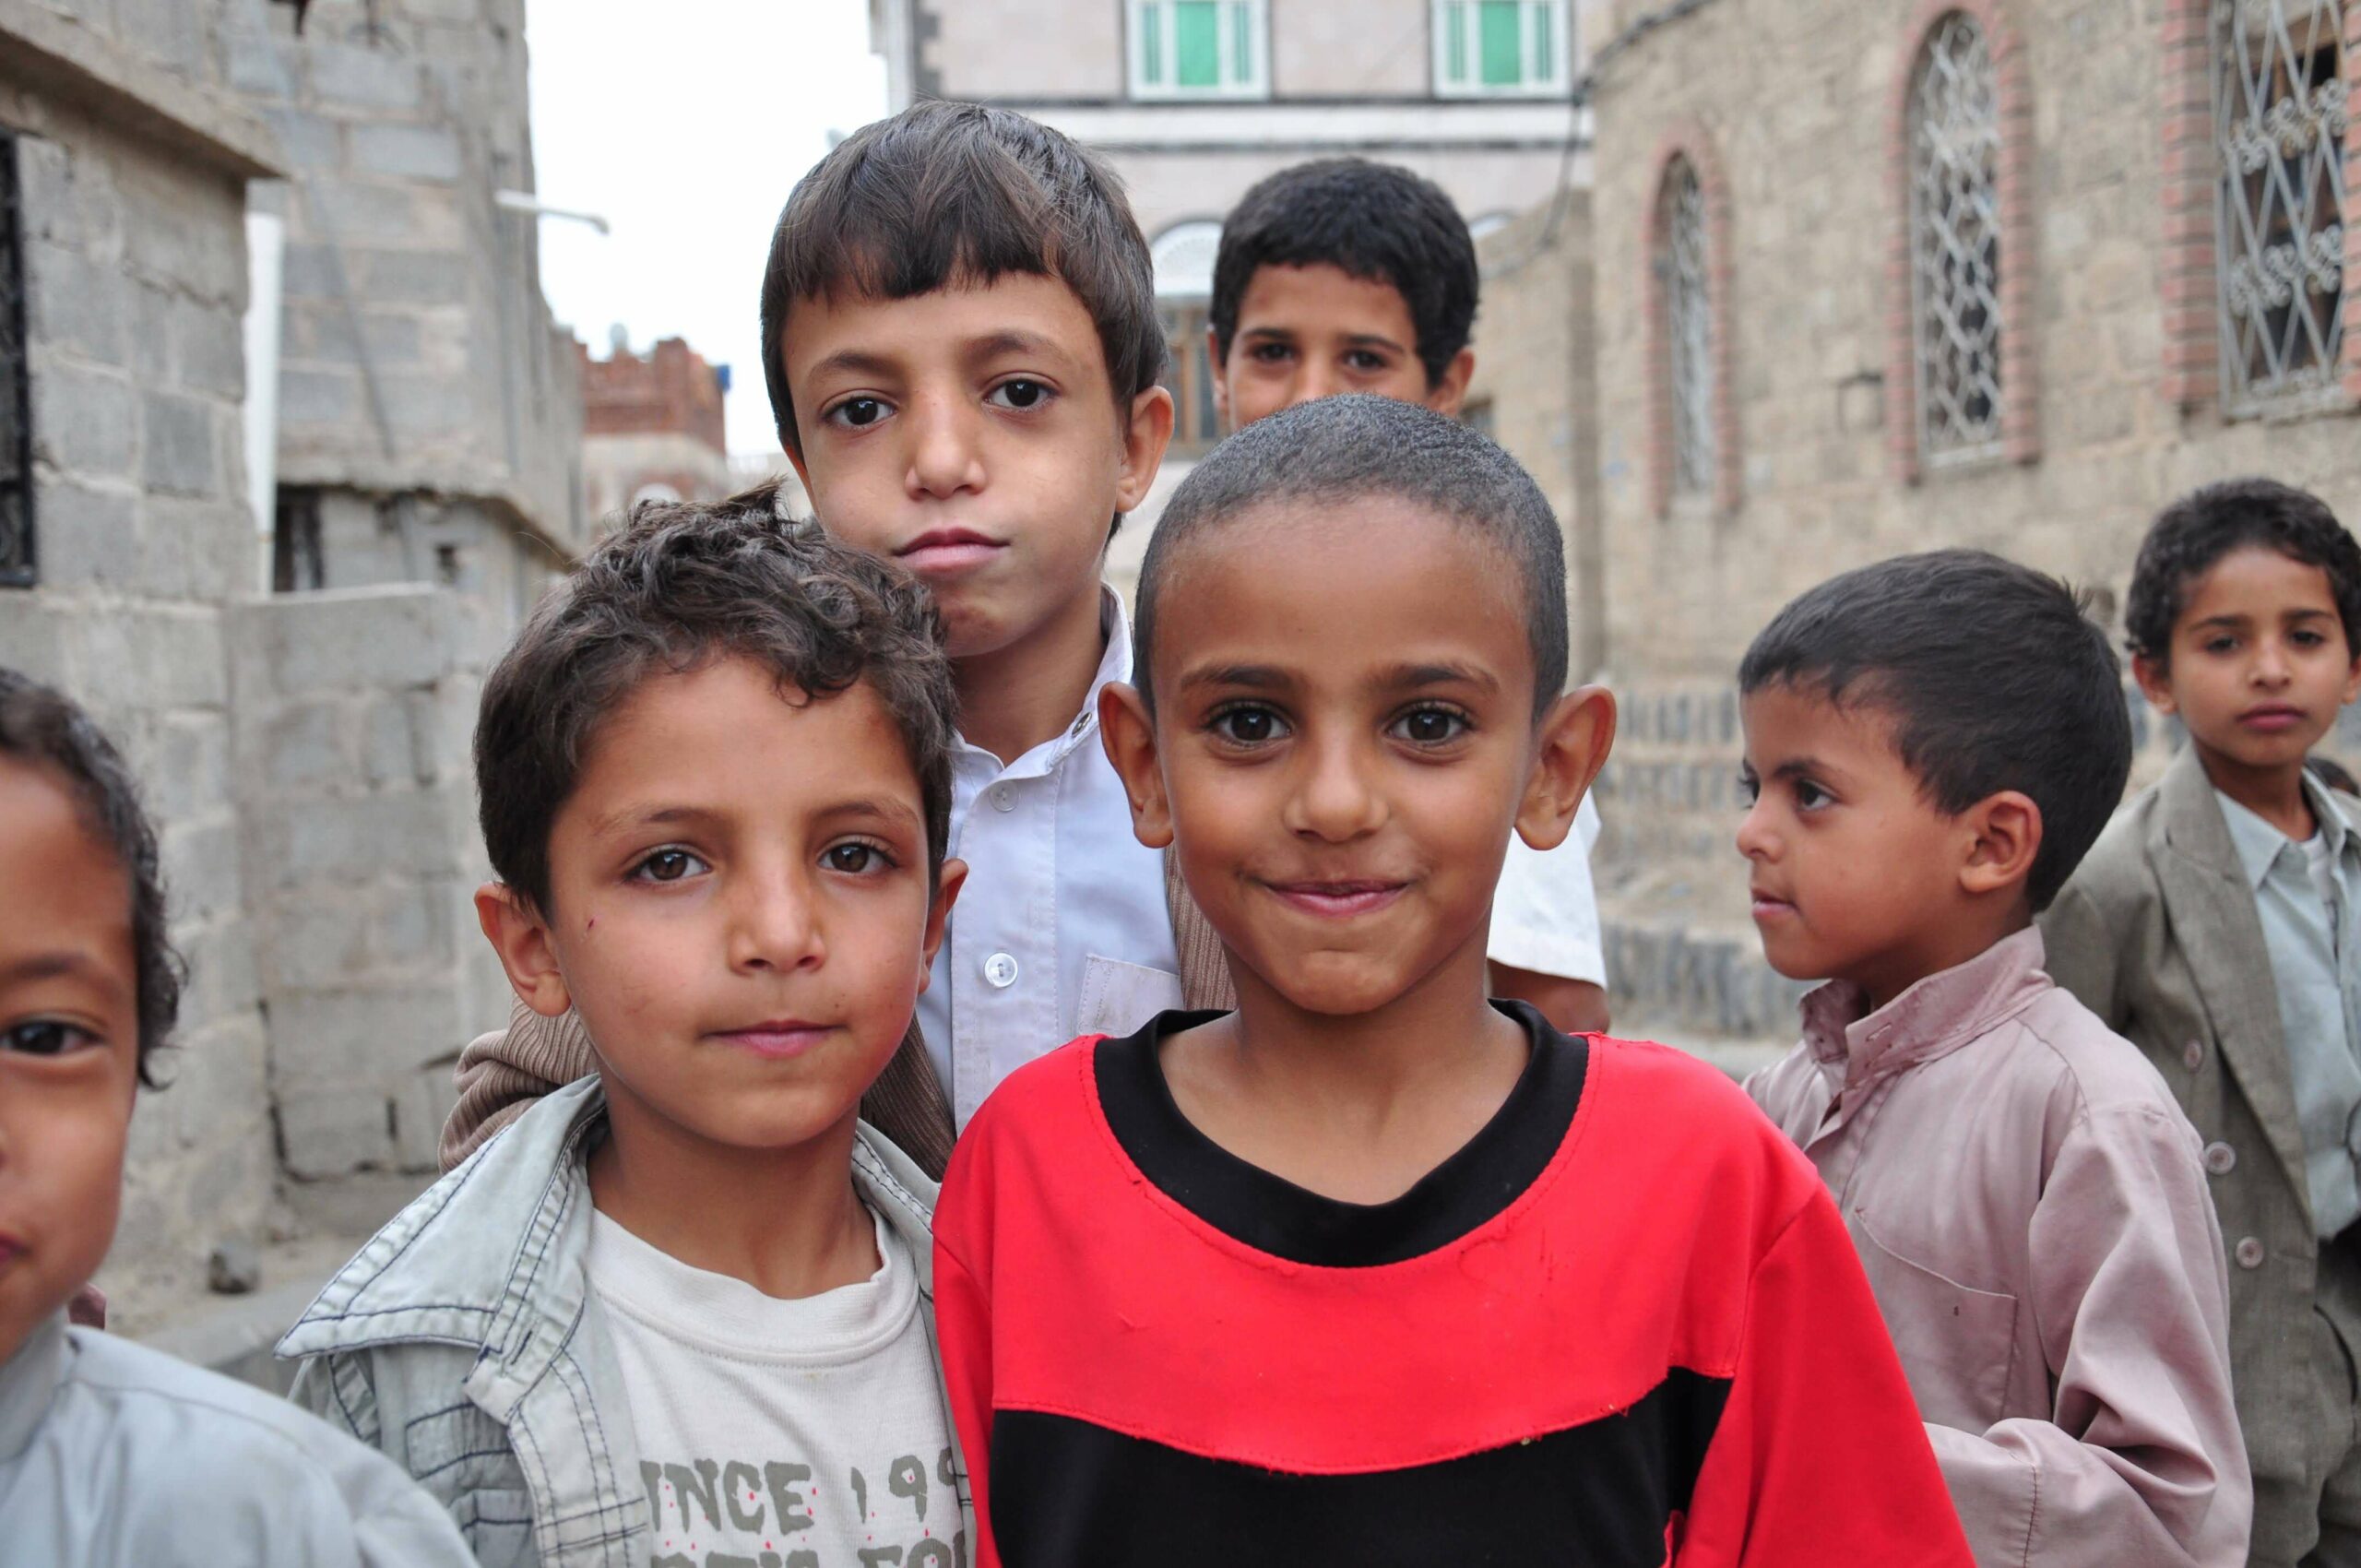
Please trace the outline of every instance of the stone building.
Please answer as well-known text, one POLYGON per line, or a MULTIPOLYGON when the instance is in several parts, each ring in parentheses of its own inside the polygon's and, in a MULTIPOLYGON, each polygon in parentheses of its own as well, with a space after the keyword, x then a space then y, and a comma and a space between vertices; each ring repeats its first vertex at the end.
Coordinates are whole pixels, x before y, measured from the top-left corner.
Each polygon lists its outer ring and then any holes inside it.
POLYGON ((537 279, 529 201, 520 0, 313 0, 306 16, 274 0, 0 0, 0 662, 64 686, 125 742, 160 825, 179 945, 193 975, 164 1092, 144 1097, 135 1122, 122 1229, 102 1277, 124 1328, 144 1333, 180 1314, 208 1276, 251 1289, 256 1249, 312 1229, 330 1251, 424 1179, 458 1040, 505 1011, 504 982, 474 937, 467 897, 482 873, 466 751, 480 670, 541 580, 582 541, 575 357, 551 329, 537 279))
POLYGON ((1358 155, 1406 165, 1441 184, 1480 232, 1590 178, 1587 120, 1572 95, 1603 0, 1052 0, 1026 7, 1026 26, 1010 27, 1003 8, 945 0, 871 0, 872 48, 884 57, 893 108, 924 96, 995 102, 1042 120, 1108 156, 1125 181, 1139 222, 1151 242, 1174 356, 1175 459, 1183 465, 1217 437, 1204 346, 1205 303, 1222 218, 1254 182, 1288 165, 1323 156, 1358 155))
MULTIPOLYGON (((1744 1031, 1789 1027, 1753 946, 1735 850, 1737 729, 1730 674, 1747 641, 1785 600, 1837 570, 1894 553, 1948 544, 1987 546, 2097 589, 2112 614, 2146 520, 2170 496, 2212 479, 2261 471, 2318 491, 2349 521, 2361 519, 2361 235, 2348 208, 2361 184, 2361 6, 2351 0, 2150 0, 2130 10, 2092 0, 1932 0, 1897 11, 1814 0, 1625 1, 1595 60, 1591 294, 1541 265, 1487 283, 1484 329, 1551 307, 1593 324, 1596 505, 1572 510, 1575 556, 1600 562, 1603 580, 1578 596, 1578 640, 1623 697, 1624 730, 1602 791, 1609 826, 1600 861, 1616 991, 1685 1027, 1744 1031)), ((1492 374, 1523 383, 1555 372, 1522 363, 1516 340, 1478 339, 1492 374)), ((2150 772, 2168 743, 2134 705, 2150 772)), ((1541 468, 1546 449, 1503 427, 1511 445, 1541 468)), ((2350 714, 2341 749, 2361 746, 2350 714)))
POLYGON ((711 365, 679 338, 661 339, 645 357, 633 353, 618 328, 608 360, 593 360, 586 345, 575 344, 584 408, 583 465, 586 514, 600 527, 611 524, 641 500, 716 500, 735 489, 726 445, 724 406, 730 369, 711 365))

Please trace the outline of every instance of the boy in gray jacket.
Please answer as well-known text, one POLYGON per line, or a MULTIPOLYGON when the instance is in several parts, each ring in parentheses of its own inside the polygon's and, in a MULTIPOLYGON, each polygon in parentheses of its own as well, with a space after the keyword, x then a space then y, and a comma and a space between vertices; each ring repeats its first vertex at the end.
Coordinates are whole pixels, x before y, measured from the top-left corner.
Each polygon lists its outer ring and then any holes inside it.
POLYGON ((935 613, 922 589, 889 565, 835 545, 756 496, 708 505, 644 506, 539 606, 486 683, 475 743, 483 833, 497 879, 476 896, 481 921, 522 1003, 545 1017, 577 1013, 596 1056, 596 1074, 545 1098, 403 1212, 332 1281, 279 1348, 303 1360, 295 1396, 393 1457, 447 1507, 486 1567, 871 1562, 943 1568, 966 1560, 968 1509, 933 1346, 930 1223, 933 1187, 901 1152, 857 1119, 861 1096, 902 1042, 964 869, 945 857, 954 699, 935 613))
POLYGON ((231 1563, 270 1568, 463 1568, 468 1554, 450 1521, 386 1459, 270 1395, 68 1321, 68 1303, 99 1264, 113 1235, 134 1099, 176 1017, 182 972, 168 945, 156 842, 118 753, 69 701, 10 671, 0 668, 0 1560, 88 1568, 231 1563))

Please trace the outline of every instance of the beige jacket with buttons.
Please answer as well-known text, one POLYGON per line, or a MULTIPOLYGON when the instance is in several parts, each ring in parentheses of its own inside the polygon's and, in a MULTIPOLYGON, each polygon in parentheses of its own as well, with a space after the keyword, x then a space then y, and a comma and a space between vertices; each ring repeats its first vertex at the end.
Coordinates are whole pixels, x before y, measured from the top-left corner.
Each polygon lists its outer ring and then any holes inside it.
POLYGON ((2230 1386, 2225 1266, 2195 1134, 2142 1055, 2047 977, 2039 932, 2025 930, 1960 967, 1928 977, 1872 1016, 1858 987, 1831 983, 1804 999, 1804 1042, 1747 1084, 1757 1103, 1804 1148, 1836 1196, 1888 1324, 1978 1562, 2064 1568, 2233 1567, 2246 1559, 2252 1495, 2230 1386))
POLYGON ((2253 1545, 2258 1559, 2291 1560, 2314 1538, 2304 1422, 2316 1407, 2315 1382, 2347 1375, 2344 1368, 2314 1365, 2319 1342, 2311 1323, 2319 1260, 2279 1004, 2259 913, 2213 789, 2192 749, 2185 749, 2159 781, 2118 814, 2043 920, 2052 975, 2147 1054, 2202 1137, 2211 1190, 2231 1260, 2232 1362, 2257 1494, 2253 1545))

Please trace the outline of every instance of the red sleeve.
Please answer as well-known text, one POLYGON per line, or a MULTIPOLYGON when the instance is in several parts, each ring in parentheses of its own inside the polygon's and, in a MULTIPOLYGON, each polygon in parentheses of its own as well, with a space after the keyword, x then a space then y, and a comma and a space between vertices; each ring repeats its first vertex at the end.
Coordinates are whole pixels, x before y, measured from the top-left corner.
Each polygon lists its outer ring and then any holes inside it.
POLYGON ((1835 1563, 1880 1564, 1881 1568, 1973 1568, 1971 1554, 1878 1307, 1833 1204, 1818 1185, 1762 1256, 1754 1272, 1729 1396, 1700 1475, 1674 1562, 1681 1568, 1820 1568, 1835 1563))
POLYGON ((969 1135, 957 1142, 944 1178, 934 1217, 934 1278, 937 1333, 953 1420, 966 1467, 976 1520, 976 1568, 998 1568, 999 1559, 991 1526, 988 1496, 992 1398, 991 1325, 990 1293, 991 1222, 990 1158, 980 1146, 989 1141, 989 1131, 970 1125, 969 1135))

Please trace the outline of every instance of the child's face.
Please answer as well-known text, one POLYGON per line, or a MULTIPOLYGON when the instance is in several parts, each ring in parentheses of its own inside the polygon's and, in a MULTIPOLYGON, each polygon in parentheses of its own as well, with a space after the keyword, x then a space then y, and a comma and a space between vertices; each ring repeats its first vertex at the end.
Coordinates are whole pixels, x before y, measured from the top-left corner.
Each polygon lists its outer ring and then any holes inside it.
POLYGON ((783 346, 802 449, 794 458, 825 527, 849 545, 899 561, 931 587, 945 618, 950 655, 962 659, 1005 651, 1067 613, 1097 616, 1100 564, 1115 514, 1136 507, 1153 480, 1172 426, 1169 394, 1156 387, 1117 409, 1097 330, 1078 295, 1057 278, 1006 273, 987 286, 953 286, 908 299, 800 299, 789 308, 783 346))
POLYGON ((1256 270, 1243 292, 1228 355, 1216 360, 1215 389, 1217 406, 1232 429, 1241 428, 1295 404, 1343 393, 1367 393, 1427 406, 1456 418, 1474 363, 1473 350, 1464 349, 1432 386, 1418 351, 1417 327, 1402 294, 1389 283, 1356 278, 1330 263, 1305 266, 1265 266, 1256 270))
POLYGON ((1751 910, 1769 964, 1789 979, 1855 980, 1880 1005, 1918 980, 1972 956, 1991 940, 1966 915, 1971 901, 2021 883, 2038 847, 2037 812, 2026 843, 2028 801, 2011 792, 1955 818, 1937 810, 1896 749, 1892 717, 1873 703, 1834 704, 1817 692, 1774 683, 1742 697, 1745 746, 1742 782, 1755 796, 1736 837, 1738 849, 1750 861, 1751 910))
POLYGON ((479 911, 520 996, 545 1015, 574 1005, 595 1043, 617 1127, 661 1125, 667 1136, 749 1150, 797 1146, 848 1123, 860 1096, 902 1039, 963 869, 947 861, 939 895, 930 896, 920 788, 896 724, 866 682, 818 701, 779 689, 769 671, 745 659, 721 658, 689 672, 648 677, 596 732, 575 790, 558 813, 550 834, 551 898, 544 915, 525 912, 503 888, 479 894, 479 911))
POLYGON ((1435 976, 1461 971, 1479 995, 1490 900, 1512 829, 1544 849, 1561 840, 1612 736, 1612 699, 1594 691, 1561 699, 1536 728, 1533 716, 1535 671, 1514 567, 1453 520, 1382 497, 1337 506, 1294 505, 1227 523, 1177 561, 1161 591, 1152 658, 1157 707, 1151 725, 1135 691, 1114 687, 1100 705, 1109 754, 1125 778, 1140 838, 1155 848, 1176 840, 1188 887, 1244 969, 1300 1009, 1330 1015, 1366 1014, 1435 976))
POLYGON ((2261 545, 2231 551, 2189 585, 2173 632, 2165 667, 2145 658, 2134 659, 2135 673, 2152 706, 2182 719, 2201 753, 2251 770, 2299 766, 2307 752, 2333 726, 2340 707, 2361 695, 2361 661, 2348 647, 2326 572, 2261 545))
POLYGON ((0 757, 0 1362, 13 1356, 34 1327, 53 1314, 95 1273, 110 1245, 117 1220, 125 1149, 137 1082, 137 974, 132 934, 130 889, 125 868, 92 837, 65 783, 43 769, 0 757))

